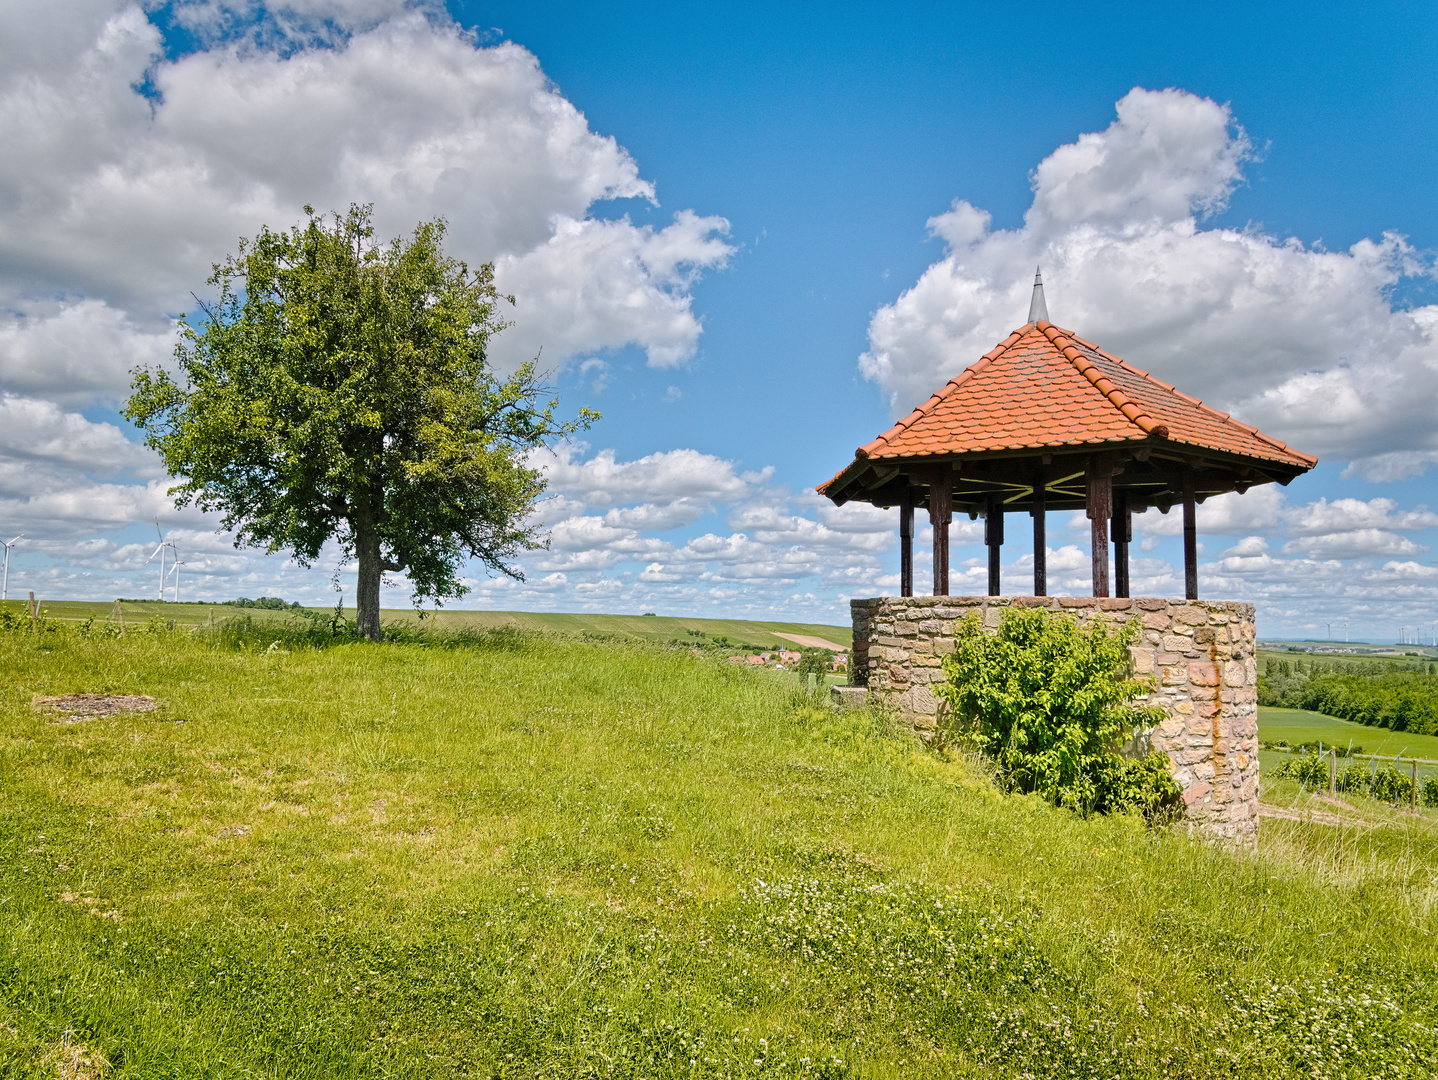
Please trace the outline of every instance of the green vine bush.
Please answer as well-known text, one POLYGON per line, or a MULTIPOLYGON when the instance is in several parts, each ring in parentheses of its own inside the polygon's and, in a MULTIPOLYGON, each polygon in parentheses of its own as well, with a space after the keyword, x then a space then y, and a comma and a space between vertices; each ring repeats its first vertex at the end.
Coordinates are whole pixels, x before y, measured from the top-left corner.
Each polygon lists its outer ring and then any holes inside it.
POLYGON ((1096 620, 1082 628, 1071 617, 1036 608, 1004 610, 996 633, 988 633, 974 613, 958 626, 954 651, 942 661, 948 681, 935 690, 952 708, 951 723, 972 737, 997 768, 1000 781, 1012 790, 1039 794, 1050 802, 1086 815, 1097 812, 1138 812, 1153 822, 1172 813, 1179 804, 1180 792, 1166 755, 1154 749, 1139 757, 1122 753, 1124 745, 1142 745, 1141 733, 1164 718, 1163 709, 1133 703, 1152 689, 1151 681, 1131 676, 1129 646, 1136 638, 1137 626, 1096 620))
MULTIPOLYGON (((1407 804, 1413 797, 1414 780, 1411 775, 1403 773, 1390 764, 1379 768, 1358 764, 1349 764, 1335 770, 1334 785, 1339 793, 1367 795, 1381 802, 1407 804)), ((1327 754, 1301 754, 1279 762, 1269 773, 1274 779, 1294 779, 1309 788, 1327 790, 1330 762, 1327 754)), ((1417 799, 1426 807, 1438 808, 1438 777, 1428 776, 1419 783, 1417 799)))

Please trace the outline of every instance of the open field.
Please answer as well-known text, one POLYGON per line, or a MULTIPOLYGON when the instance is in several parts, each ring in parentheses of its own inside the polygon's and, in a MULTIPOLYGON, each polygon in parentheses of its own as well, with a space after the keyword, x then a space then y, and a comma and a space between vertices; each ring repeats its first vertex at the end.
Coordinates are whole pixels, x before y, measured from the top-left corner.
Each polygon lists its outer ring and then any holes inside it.
POLYGON ((1422 1077, 1438 1071, 1438 831, 1432 818, 1375 808, 1335 809, 1278 784, 1257 853, 1228 853, 1128 819, 1083 819, 994 789, 977 761, 924 747, 867 711, 836 713, 804 698, 797 679, 725 665, 682 649, 504 631, 464 644, 286 646, 281 627, 228 646, 205 634, 133 633, 124 641, 60 630, 0 634, 0 1076, 96 1077, 712 1077, 1422 1077), (154 696, 155 710, 78 721, 34 708, 34 699, 83 691, 154 696))
POLYGON ((1416 734, 1346 721, 1311 711, 1261 706, 1259 710, 1259 739, 1270 744, 1282 740, 1292 746, 1321 740, 1324 744, 1338 747, 1361 746, 1364 753, 1388 756, 1418 757, 1438 761, 1438 736, 1416 734))
MULTIPOLYGON (((498 627, 577 634, 594 634, 657 641, 695 637, 695 632, 711 639, 721 636, 737 647, 789 648, 795 637, 818 638, 848 649, 852 640, 852 628, 822 624, 610 614, 506 612, 442 610, 437 613, 427 612, 423 624, 444 629, 493 629, 498 627)), ((208 625, 212 616, 216 622, 229 618, 249 616, 258 621, 287 623, 297 612, 205 604, 152 601, 126 601, 120 606, 127 624, 142 624, 157 617, 184 627, 208 625)), ((51 601, 41 598, 42 607, 51 618, 69 621, 115 622, 114 603, 75 601, 51 601)), ((419 621, 413 609, 386 609, 381 616, 383 624, 415 624, 419 621)), ((11 599, 6 606, 13 612, 23 612, 24 602, 11 599)), ((333 609, 301 609, 323 618, 331 616, 333 609)), ((348 619, 355 619, 356 609, 346 607, 343 612, 348 619)))
POLYGON ((1312 653, 1318 658, 1329 659, 1370 659, 1386 657, 1402 659, 1422 658, 1431 660, 1438 656, 1438 648, 1428 645, 1336 641, 1328 640, 1294 640, 1290 641, 1260 640, 1257 644, 1262 653, 1293 659, 1296 655, 1312 653))

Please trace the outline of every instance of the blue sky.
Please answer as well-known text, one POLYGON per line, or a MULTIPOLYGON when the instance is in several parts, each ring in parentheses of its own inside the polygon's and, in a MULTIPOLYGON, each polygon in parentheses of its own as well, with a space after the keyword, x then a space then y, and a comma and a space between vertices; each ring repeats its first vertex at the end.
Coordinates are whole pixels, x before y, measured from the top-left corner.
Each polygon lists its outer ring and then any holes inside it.
MULTIPOLYGON (((834 512, 807 493, 866 442, 1024 319, 1027 265, 1044 260, 1053 320, 1324 459, 1290 488, 1203 510, 1204 595, 1257 600, 1262 633, 1299 637, 1336 618, 1372 638, 1438 618, 1433 400, 1438 371, 1434 300, 1435 54, 1438 14, 1428 6, 1214 5, 1199 10, 1141 5, 726 6, 517 4, 402 5, 388 0, 176 3, 154 8, 90 0, 7 14, 5 138, 22 150, 0 174, 0 410, 0 526, 28 536, 15 553, 11 585, 53 596, 143 595, 144 520, 156 516, 186 556, 190 597, 272 594, 324 602, 339 560, 306 572, 279 557, 236 552, 197 515, 166 510, 162 478, 115 411, 131 365, 164 360, 175 316, 237 236, 298 219, 300 205, 370 200, 391 232, 444 213, 457 254, 496 261, 521 300, 501 365, 543 346, 566 407, 598 407, 605 420, 550 463, 554 546, 525 560, 526 586, 476 579, 473 606, 846 620, 848 597, 893 590, 897 547, 883 515, 834 512)), ((1172 521, 1144 520, 1137 581, 1162 594, 1178 589, 1172 521)), ((1086 591, 1084 533, 1055 521, 1051 562, 1067 591, 1086 591)), ((1028 552, 1020 539, 1006 547, 1006 580, 1019 592, 1028 552)), ((956 552, 955 592, 979 580, 972 545, 956 552)))

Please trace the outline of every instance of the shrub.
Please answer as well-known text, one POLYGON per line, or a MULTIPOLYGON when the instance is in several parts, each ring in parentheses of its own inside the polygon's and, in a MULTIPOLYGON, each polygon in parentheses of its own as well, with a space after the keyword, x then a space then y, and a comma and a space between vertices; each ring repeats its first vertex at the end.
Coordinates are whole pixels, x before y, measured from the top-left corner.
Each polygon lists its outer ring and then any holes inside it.
POLYGON ((982 751, 994 760, 1002 780, 1012 789, 1039 794, 1054 804, 1083 813, 1138 810, 1152 819, 1160 810, 1175 805, 1180 794, 1165 755, 1154 751, 1136 760, 1120 755, 1123 743, 1141 744, 1140 732, 1164 717, 1162 709, 1132 704, 1152 687, 1148 681, 1129 676, 1129 646, 1138 630, 1131 624, 1114 627, 1099 619, 1083 629, 1070 617, 1038 609, 1009 609, 1003 613, 996 634, 986 633, 976 614, 970 616, 958 627, 954 652, 942 662, 949 681, 935 690, 953 707, 953 722, 971 732, 982 751))
MULTIPOLYGON (((1272 771, 1275 778, 1295 779, 1307 786, 1315 788, 1327 786, 1329 773, 1329 762, 1328 751, 1321 755, 1302 753, 1297 756, 1290 755, 1272 771)), ((1362 783, 1366 784, 1367 778, 1360 768, 1350 767, 1342 774, 1345 785, 1350 782, 1350 778, 1356 771, 1362 778, 1362 783)))
POLYGON ((1374 798, 1385 802, 1394 803, 1402 799, 1406 800, 1410 794, 1412 785, 1411 778, 1404 776, 1391 765, 1380 769, 1370 777, 1370 793, 1374 798))
POLYGON ((1425 807, 1438 808, 1438 777, 1430 776, 1424 780, 1421 792, 1421 801, 1425 807))

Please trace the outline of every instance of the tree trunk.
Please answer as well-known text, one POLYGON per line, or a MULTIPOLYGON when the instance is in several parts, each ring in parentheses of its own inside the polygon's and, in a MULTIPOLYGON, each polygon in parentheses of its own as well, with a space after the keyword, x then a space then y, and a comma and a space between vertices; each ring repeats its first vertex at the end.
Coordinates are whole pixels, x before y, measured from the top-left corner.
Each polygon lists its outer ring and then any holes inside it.
POLYGON ((380 538, 367 512, 360 512, 355 523, 355 546, 358 564, 357 609, 357 623, 360 634, 373 641, 380 641, 382 637, 380 623, 380 589, 383 570, 380 548, 380 538))

